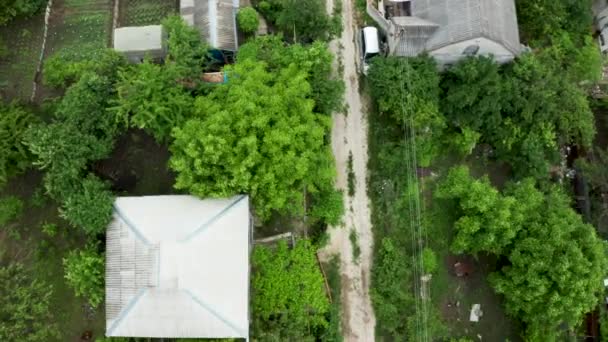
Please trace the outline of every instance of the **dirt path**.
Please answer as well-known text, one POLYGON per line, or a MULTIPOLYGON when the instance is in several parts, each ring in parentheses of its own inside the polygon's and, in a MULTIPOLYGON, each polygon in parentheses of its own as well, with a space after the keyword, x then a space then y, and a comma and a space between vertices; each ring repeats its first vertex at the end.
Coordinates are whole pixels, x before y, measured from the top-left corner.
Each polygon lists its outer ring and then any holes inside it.
MULTIPOLYGON (((343 64, 343 78, 346 86, 345 99, 348 111, 347 115, 340 113, 333 114, 332 146, 338 169, 337 186, 344 191, 345 208, 344 227, 330 228, 330 242, 320 255, 325 257, 335 254, 340 254, 342 279, 342 295, 343 333, 345 341, 374 341, 375 319, 369 293, 373 238, 371 228, 369 202, 367 195, 367 120, 363 113, 365 107, 359 92, 359 82, 357 68, 358 53, 355 43, 354 0, 343 0, 343 12, 344 30, 340 39, 332 42, 330 47, 337 59, 341 59, 343 64), (355 193, 352 197, 348 195, 348 158, 352 152, 352 167, 355 177, 355 193), (357 232, 360 255, 357 261, 353 256, 353 245, 348 237, 352 229, 357 232)), ((333 9, 333 0, 328 0, 328 10, 333 9)))

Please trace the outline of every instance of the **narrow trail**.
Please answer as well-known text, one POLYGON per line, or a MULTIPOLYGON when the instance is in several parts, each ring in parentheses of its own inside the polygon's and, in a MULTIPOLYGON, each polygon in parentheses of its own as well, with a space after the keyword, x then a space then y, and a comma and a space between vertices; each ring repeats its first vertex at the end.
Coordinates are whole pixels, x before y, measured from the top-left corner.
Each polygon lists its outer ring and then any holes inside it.
MULTIPOLYGON (((343 219, 343 227, 330 227, 330 243, 320 252, 322 258, 327 258, 332 255, 339 255, 341 264, 343 332, 345 341, 374 341, 375 326, 376 322, 369 293, 371 272, 373 239, 371 228, 369 200, 367 194, 367 163, 368 159, 367 140, 368 128, 367 119, 363 112, 365 108, 365 103, 359 93, 359 76, 357 70, 358 54, 355 42, 357 29, 354 19, 354 0, 344 0, 342 17, 344 26, 341 38, 331 42, 330 48, 336 57, 335 70, 339 70, 340 58, 343 65, 343 77, 345 84, 345 101, 348 110, 347 114, 333 113, 332 148, 337 164, 337 187, 344 190, 345 212, 343 219), (352 152, 352 167, 355 177, 355 193, 352 197, 348 195, 348 159, 352 152), (353 246, 349 238, 351 230, 356 231, 361 252, 357 261, 353 256, 353 246)), ((327 0, 328 12, 332 13, 334 0, 327 0)))

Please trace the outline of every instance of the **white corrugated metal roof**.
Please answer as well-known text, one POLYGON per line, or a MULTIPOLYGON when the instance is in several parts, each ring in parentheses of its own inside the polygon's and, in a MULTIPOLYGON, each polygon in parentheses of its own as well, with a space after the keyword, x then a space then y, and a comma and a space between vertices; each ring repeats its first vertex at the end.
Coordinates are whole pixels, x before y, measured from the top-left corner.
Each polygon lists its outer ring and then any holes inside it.
POLYGON ((130 337, 222 338, 248 338, 249 266, 250 221, 247 195, 228 199, 211 199, 201 200, 191 196, 152 196, 148 197, 123 197, 116 200, 114 218, 107 231, 106 297, 106 335, 130 337))
POLYGON ((203 40, 212 47, 223 50, 232 51, 236 51, 238 48, 236 22, 236 14, 239 7, 239 0, 189 0, 180 2, 180 15, 190 24, 199 28, 203 40))

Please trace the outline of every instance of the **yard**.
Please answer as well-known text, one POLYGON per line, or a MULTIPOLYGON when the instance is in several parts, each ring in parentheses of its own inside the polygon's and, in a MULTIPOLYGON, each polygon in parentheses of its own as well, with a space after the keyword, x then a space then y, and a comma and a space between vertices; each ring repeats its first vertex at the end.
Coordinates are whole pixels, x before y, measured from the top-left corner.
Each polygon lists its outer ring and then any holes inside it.
MULTIPOLYGON (((417 333, 411 329, 416 313, 414 302, 413 283, 418 281, 411 265, 413 256, 411 205, 413 201, 411 183, 405 164, 410 152, 399 129, 386 118, 373 110, 369 114, 370 136, 370 175, 369 192, 372 205, 372 220, 375 241, 374 278, 371 291, 383 292, 375 283, 382 281, 383 286, 388 286, 386 280, 394 281, 396 286, 407 289, 406 294, 400 295, 393 290, 384 293, 385 299, 374 303, 379 324, 375 336, 380 340, 390 340, 396 336, 411 338, 417 333), (398 274, 384 273, 383 269, 393 269, 379 254, 386 255, 381 246, 387 237, 399 251, 398 258, 407 265, 407 271, 398 274), (386 322, 396 315, 387 306, 389 302, 400 310, 397 316, 409 318, 401 323, 386 322), (383 317, 383 310, 388 314, 383 317)), ((437 268, 430 281, 430 314, 426 326, 432 337, 465 337, 475 340, 501 341, 507 338, 512 341, 518 341, 520 330, 505 314, 501 300, 494 292, 486 280, 488 274, 495 268, 496 260, 483 256, 476 259, 470 256, 457 256, 448 252, 452 237, 453 209, 448 202, 432 200, 431 194, 439 177, 459 160, 446 156, 446 160, 436 161, 428 171, 418 170, 419 175, 425 175, 419 182, 424 198, 421 204, 421 219, 426 246, 434 250, 437 256, 437 268), (481 304, 483 315, 479 323, 468 322, 472 304, 481 304), (453 265, 458 262, 466 263, 473 271, 465 277, 457 277, 453 265)), ((505 178, 505 169, 499 165, 483 165, 475 157, 466 162, 476 173, 493 172, 495 181, 500 184, 505 178)))

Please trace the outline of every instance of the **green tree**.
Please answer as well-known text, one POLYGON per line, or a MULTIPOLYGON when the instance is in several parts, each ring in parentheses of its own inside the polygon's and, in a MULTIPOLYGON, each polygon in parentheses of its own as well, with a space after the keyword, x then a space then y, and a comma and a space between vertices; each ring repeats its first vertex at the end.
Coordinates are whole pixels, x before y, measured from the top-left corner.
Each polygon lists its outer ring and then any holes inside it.
POLYGON ((241 30, 246 33, 254 33, 257 31, 259 24, 259 17, 257 11, 252 7, 246 7, 239 10, 237 17, 238 23, 241 30))
POLYGON ((6 25, 10 21, 18 17, 25 17, 30 16, 36 13, 46 4, 46 0, 0 0, 0 26, 6 25))
POLYGON ((332 75, 332 66, 333 56, 326 43, 318 41, 306 46, 299 44, 285 44, 280 37, 270 35, 257 38, 241 46, 237 56, 238 61, 243 61, 247 59, 254 61, 262 61, 266 63, 269 71, 275 72, 294 64, 302 71, 307 74, 307 80, 311 87, 311 97, 315 103, 315 112, 330 115, 335 111, 340 110, 343 101, 344 85, 341 79, 335 79, 332 75))
POLYGON ((82 228, 88 234, 93 235, 104 232, 112 217, 112 209, 114 198, 107 185, 92 174, 81 180, 81 183, 76 187, 77 191, 70 192, 64 200, 60 209, 60 215, 74 226, 82 228))
POLYGON ((7 183, 9 178, 22 172, 32 165, 32 157, 27 148, 23 143, 24 134, 29 126, 39 121, 36 117, 26 110, 14 103, 9 105, 5 105, 0 102, 0 187, 7 183))
POLYGON ((487 177, 476 179, 471 176, 466 166, 452 168, 445 179, 441 183, 435 194, 436 198, 455 199, 460 210, 460 217, 455 223, 456 235, 452 244, 452 250, 457 253, 468 253, 489 252, 501 254, 511 245, 522 227, 530 212, 538 210, 543 200, 543 194, 535 188, 533 180, 526 180, 507 190, 504 195, 499 193, 490 183, 487 177))
POLYGON ((328 326, 327 317, 330 307, 329 301, 325 292, 323 277, 317 263, 314 246, 308 240, 299 240, 294 248, 290 249, 285 242, 280 242, 276 248, 257 246, 254 250, 252 258, 253 271, 252 285, 253 291, 252 312, 254 331, 258 339, 265 339, 271 336, 285 340, 293 337, 304 338, 307 342, 314 336, 320 336, 328 326))
POLYGON ((189 25, 180 16, 174 15, 166 18, 161 22, 168 36, 167 42, 168 54, 164 64, 174 66, 176 72, 180 77, 185 78, 193 77, 196 78, 202 73, 202 67, 207 54, 207 47, 201 40, 200 32, 195 28, 189 25))
POLYGON ((170 167, 177 172, 176 189, 188 189, 192 194, 203 197, 223 197, 241 193, 250 193, 257 214, 265 220, 273 210, 292 213, 302 213, 305 191, 312 192, 333 187, 335 172, 330 149, 324 142, 330 127, 330 119, 313 112, 313 101, 309 100, 310 87, 306 81, 306 75, 294 65, 275 73, 268 72, 264 63, 257 63, 247 60, 225 69, 231 80, 228 84, 216 87, 208 96, 197 98, 194 109, 197 118, 188 120, 183 127, 174 129, 170 167))
POLYGON ((331 19, 327 13, 324 1, 320 0, 264 0, 259 3, 258 9, 263 16, 277 27, 287 37, 291 37, 294 42, 311 42, 315 40, 326 40, 330 37, 331 19))
POLYGON ((372 96, 381 114, 389 116, 402 128, 402 136, 410 136, 413 130, 416 136, 418 162, 423 166, 428 166, 433 158, 437 155, 440 147, 440 138, 443 134, 446 124, 444 116, 439 112, 439 77, 435 62, 428 56, 414 58, 402 58, 398 57, 376 58, 372 60, 368 76, 372 96))
POLYGON ((424 272, 429 273, 433 273, 437 270, 438 266, 437 256, 436 255, 432 248, 425 247, 422 252, 422 260, 424 272))
POLYGON ((511 251, 506 254, 510 263, 489 278, 496 292, 505 295, 507 311, 512 315, 521 319, 526 325, 526 334, 532 338, 546 338, 555 332, 561 323, 573 328, 579 325, 585 314, 596 308, 598 295, 602 292, 602 281, 608 268, 605 243, 598 238, 593 227, 583 222, 580 216, 571 209, 569 197, 554 188, 547 196, 541 208, 528 216, 525 225, 511 251))
POLYGON ((73 288, 77 296, 86 298, 90 305, 95 308, 104 300, 105 292, 104 284, 105 264, 104 255, 99 253, 96 246, 90 245, 84 249, 71 251, 63 261, 65 273, 65 278, 69 286, 73 288))
POLYGON ((193 105, 193 98, 178 81, 179 77, 175 68, 157 65, 146 60, 142 63, 119 71, 119 80, 116 86, 118 96, 111 110, 116 116, 117 120, 125 123, 129 126, 141 128, 153 135, 160 142, 165 142, 169 139, 172 128, 181 126, 190 115, 193 105))
POLYGON ((11 263, 0 267, 0 340, 7 341, 41 342, 60 339, 59 330, 54 320, 53 310, 51 306, 51 298, 53 294, 52 286, 30 275, 20 263, 11 263))

